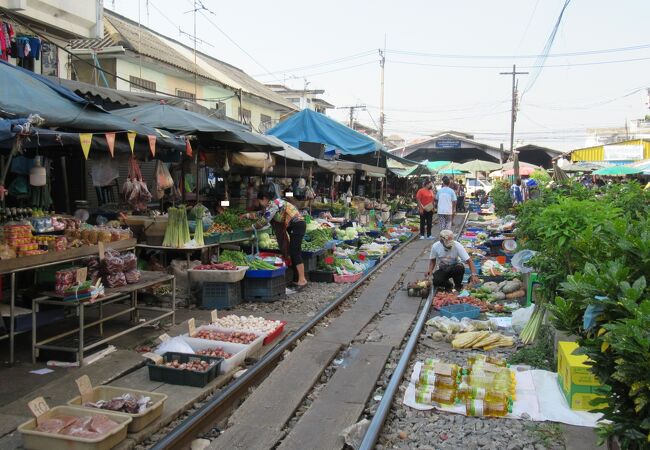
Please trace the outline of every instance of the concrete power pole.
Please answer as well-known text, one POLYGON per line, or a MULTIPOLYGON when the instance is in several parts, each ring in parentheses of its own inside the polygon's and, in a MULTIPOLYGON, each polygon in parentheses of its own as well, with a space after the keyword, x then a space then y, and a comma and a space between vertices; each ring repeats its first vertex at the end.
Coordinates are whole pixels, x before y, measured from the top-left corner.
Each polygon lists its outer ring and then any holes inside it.
POLYGON ((385 121, 384 108, 384 82, 385 60, 385 50, 379 50, 380 60, 380 106, 379 129, 379 137, 382 144, 384 143, 384 125, 385 121))
POLYGON ((517 82, 516 75, 524 75, 529 73, 527 72, 516 72, 516 65, 513 65, 512 72, 501 72, 500 75, 512 75, 512 94, 511 117, 510 144, 510 152, 513 157, 515 174, 514 172, 515 179, 519 177, 518 156, 514 151, 514 130, 516 119, 518 107, 517 90, 517 82))
POLYGON ((354 111, 358 109, 365 110, 366 106, 367 105, 355 105, 353 106, 345 106, 335 108, 337 109, 348 109, 349 111, 349 122, 348 126, 353 129, 354 129, 354 111))

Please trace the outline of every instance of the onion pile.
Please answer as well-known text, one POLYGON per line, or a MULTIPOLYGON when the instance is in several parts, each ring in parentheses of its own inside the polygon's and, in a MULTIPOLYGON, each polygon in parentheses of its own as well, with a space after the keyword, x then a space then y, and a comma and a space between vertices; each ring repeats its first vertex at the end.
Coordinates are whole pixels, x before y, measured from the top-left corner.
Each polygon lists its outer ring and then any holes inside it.
POLYGON ((249 344, 256 340, 259 337, 255 334, 243 332, 224 332, 206 329, 202 329, 195 333, 192 337, 209 340, 242 344, 249 344))
POLYGON ((260 317, 248 316, 239 316, 232 314, 217 319, 213 324, 222 328, 248 330, 260 333, 267 333, 276 330, 283 322, 276 320, 271 320, 260 317))

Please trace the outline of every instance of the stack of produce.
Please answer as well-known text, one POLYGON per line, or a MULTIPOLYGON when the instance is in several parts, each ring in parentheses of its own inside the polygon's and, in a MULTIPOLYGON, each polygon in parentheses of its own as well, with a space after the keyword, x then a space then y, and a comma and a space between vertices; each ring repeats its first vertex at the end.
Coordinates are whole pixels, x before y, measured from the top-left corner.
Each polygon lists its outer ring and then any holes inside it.
MULTIPOLYGON (((270 236, 269 232, 260 232, 258 235, 258 239, 259 247, 263 249, 279 249, 278 241, 275 236, 270 236)), ((303 248, 304 250, 304 245, 303 248)))
POLYGON ((39 421, 36 430, 41 432, 55 434, 92 439, 100 438, 119 426, 116 422, 101 414, 91 415, 78 417, 61 415, 39 421))
POLYGON ((228 225, 226 225, 218 223, 214 223, 208 228, 207 233, 209 234, 216 233, 220 233, 233 232, 232 228, 228 225))
POLYGON ((319 269, 336 273, 339 275, 352 275, 365 271, 366 266, 358 262, 354 262, 349 258, 341 258, 332 256, 328 256, 319 262, 319 269))
POLYGON ((224 263, 229 262, 237 266, 244 266, 248 265, 248 261, 245 254, 241 251, 229 250, 225 249, 220 252, 219 259, 218 258, 219 263, 224 263))
POLYGON ((324 248, 325 244, 333 239, 333 232, 331 229, 327 229, 321 228, 306 233, 304 242, 303 243, 303 249, 305 249, 305 244, 309 245, 313 248, 317 249, 324 248))
POLYGON ((202 350, 196 352, 197 355, 206 356, 216 357, 220 357, 224 359, 228 359, 232 357, 234 355, 233 354, 225 351, 221 348, 220 347, 217 347, 213 348, 202 350))
POLYGON ((488 302, 503 301, 511 301, 527 296, 523 284, 520 279, 514 279, 501 282, 502 283, 491 282, 487 282, 481 285, 481 287, 473 291, 472 295, 477 298, 488 302))
POLYGON ((352 227, 349 227, 345 229, 337 229, 336 232, 336 238, 340 240, 353 240, 357 238, 358 237, 358 233, 356 229, 352 227))
POLYGON ((249 270, 274 270, 278 269, 278 267, 262 259, 258 258, 251 258, 248 262, 249 270))
POLYGON ((246 316, 228 315, 223 317, 222 317, 213 322, 213 325, 228 329, 232 329, 243 330, 260 333, 268 333, 274 331, 284 323, 280 321, 266 319, 262 317, 246 316))
POLYGON ((427 297, 429 293, 432 284, 431 280, 428 279, 424 280, 419 280, 413 281, 408 283, 407 287, 408 291, 408 296, 415 297, 427 297))
POLYGON ((112 411, 121 412, 132 414, 138 414, 142 413, 152 406, 151 398, 147 396, 141 396, 129 393, 124 394, 113 398, 109 400, 99 400, 95 402, 87 402, 82 406, 87 407, 110 410, 112 411))
POLYGON ((232 231, 237 230, 241 230, 249 228, 255 223, 255 220, 242 218, 240 217, 240 213, 236 211, 224 211, 213 218, 215 224, 219 224, 223 226, 229 227, 232 231))
POLYGON ((198 330, 194 335, 190 337, 214 341, 228 342, 248 345, 258 338, 258 334, 236 331, 220 331, 206 328, 198 330))
POLYGON ((200 270, 204 271, 215 270, 222 270, 231 271, 238 270, 237 266, 235 266, 231 261, 227 261, 223 263, 217 263, 194 266, 193 270, 200 270))
POLYGON ((186 363, 181 363, 177 360, 173 360, 165 363, 163 366, 180 370, 185 370, 199 372, 205 372, 209 370, 216 362, 215 360, 210 362, 202 360, 198 361, 190 361, 186 363))
POLYGON ((478 331, 474 332, 459 333, 452 342, 452 346, 456 349, 466 349, 470 348, 487 350, 491 350, 498 347, 512 347, 514 344, 514 338, 511 336, 505 336, 499 333, 494 333, 487 331, 478 331))
POLYGON ((186 209, 182 204, 179 208, 170 207, 168 211, 168 222, 163 241, 163 246, 177 248, 183 248, 191 240, 190 235, 186 209))
POLYGON ((486 312, 495 307, 488 303, 471 296, 464 296, 462 297, 452 292, 437 292, 433 300, 433 307, 438 310, 443 306, 461 304, 469 304, 480 308, 481 312, 486 312))

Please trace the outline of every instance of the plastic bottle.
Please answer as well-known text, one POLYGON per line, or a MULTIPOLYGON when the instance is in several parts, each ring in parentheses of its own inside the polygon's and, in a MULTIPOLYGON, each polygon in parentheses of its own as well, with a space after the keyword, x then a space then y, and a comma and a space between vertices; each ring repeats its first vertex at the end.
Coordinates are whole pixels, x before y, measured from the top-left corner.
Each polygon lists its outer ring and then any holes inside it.
POLYGON ((473 399, 469 398, 466 402, 466 412, 468 416, 473 416, 477 417, 484 416, 502 417, 511 412, 511 401, 506 395, 488 390, 484 399, 473 399))
POLYGON ((453 389, 437 388, 433 392, 431 396, 432 402, 441 404, 446 405, 453 405, 456 401, 456 390, 453 389))

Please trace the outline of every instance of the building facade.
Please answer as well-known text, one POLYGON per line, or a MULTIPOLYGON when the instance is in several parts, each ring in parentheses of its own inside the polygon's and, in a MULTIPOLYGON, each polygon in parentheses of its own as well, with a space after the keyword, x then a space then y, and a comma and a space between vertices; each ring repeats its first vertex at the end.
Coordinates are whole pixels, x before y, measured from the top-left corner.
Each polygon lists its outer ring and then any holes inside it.
POLYGON ((196 60, 193 49, 112 11, 104 10, 104 35, 100 38, 71 40, 68 48, 74 56, 70 60, 67 78, 123 91, 155 93, 159 95, 179 97, 196 102, 209 109, 215 117, 235 119, 249 125, 256 131, 263 132, 293 112, 299 110, 296 106, 251 77, 240 69, 201 52, 196 51, 196 60))
POLYGON ((321 98, 321 96, 325 91, 321 89, 299 89, 293 89, 281 84, 266 84, 266 87, 277 93, 300 109, 309 109, 324 114, 329 109, 335 108, 335 106, 321 98))

